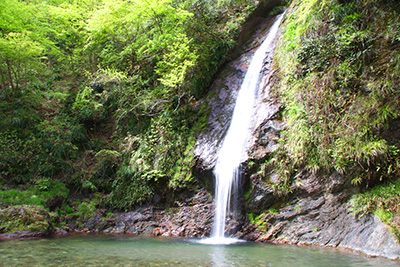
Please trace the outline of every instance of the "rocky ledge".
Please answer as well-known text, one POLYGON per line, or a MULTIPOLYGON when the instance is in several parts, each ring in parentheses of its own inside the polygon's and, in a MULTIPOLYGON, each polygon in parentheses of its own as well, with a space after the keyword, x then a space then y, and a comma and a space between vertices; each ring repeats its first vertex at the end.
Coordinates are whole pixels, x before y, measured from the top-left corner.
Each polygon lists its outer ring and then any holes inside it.
POLYGON ((176 202, 174 206, 166 209, 151 205, 139 207, 136 211, 115 213, 113 218, 109 218, 105 221, 99 215, 89 219, 84 230, 88 232, 97 232, 113 234, 126 234, 137 235, 181 237, 200 238, 207 236, 211 230, 214 206, 212 202, 212 198, 204 189, 198 191, 192 196, 182 202, 176 202))
POLYGON ((297 175, 293 185, 293 190, 291 194, 285 197, 274 196, 273 190, 255 176, 252 177, 254 186, 247 201, 247 210, 266 210, 258 218, 259 226, 253 235, 255 241, 299 244, 300 245, 311 245, 347 249, 359 252, 368 256, 380 256, 396 260, 400 260, 400 245, 395 235, 375 216, 371 214, 362 216, 352 213, 350 199, 356 189, 348 184, 345 178, 337 173, 327 177, 323 177, 303 171, 297 175))
POLYGON ((54 235, 65 235, 79 232, 88 233, 120 234, 137 235, 201 238, 210 235, 214 211, 214 206, 212 200, 212 196, 203 189, 197 191, 191 196, 181 202, 176 202, 174 206, 166 209, 152 205, 140 206, 135 211, 124 212, 108 213, 106 217, 100 210, 93 216, 89 218, 82 224, 70 223, 60 228, 52 223, 58 219, 52 217, 48 211, 42 208, 34 206, 15 206, 0 210, 0 239, 8 239, 38 237, 46 237, 54 235))

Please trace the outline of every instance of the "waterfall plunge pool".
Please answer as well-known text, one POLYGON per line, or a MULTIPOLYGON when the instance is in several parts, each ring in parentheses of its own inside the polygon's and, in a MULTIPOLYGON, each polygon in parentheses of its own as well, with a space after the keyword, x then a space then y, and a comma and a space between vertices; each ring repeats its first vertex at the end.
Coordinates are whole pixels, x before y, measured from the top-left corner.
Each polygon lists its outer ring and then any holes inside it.
POLYGON ((336 249, 327 249, 311 247, 302 247, 287 245, 277 245, 249 242, 241 242, 230 245, 211 245, 201 244, 195 239, 167 238, 115 235, 87 234, 51 238, 37 239, 0 240, 0 266, 269 266, 273 267, 294 266, 298 267, 327 266, 400 266, 400 262, 387 260, 382 258, 368 258, 352 252, 340 251, 336 249))

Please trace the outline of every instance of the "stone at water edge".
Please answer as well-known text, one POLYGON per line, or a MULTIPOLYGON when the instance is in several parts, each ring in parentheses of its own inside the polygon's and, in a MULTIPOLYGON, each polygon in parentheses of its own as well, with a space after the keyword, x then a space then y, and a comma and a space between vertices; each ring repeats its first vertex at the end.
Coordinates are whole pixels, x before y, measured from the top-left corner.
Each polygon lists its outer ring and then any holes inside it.
POLYGON ((55 218, 56 215, 50 213, 43 208, 37 206, 23 205, 16 205, 0 210, 0 238, 14 238, 31 237, 46 236, 50 234, 54 231, 54 227, 52 222, 55 218))

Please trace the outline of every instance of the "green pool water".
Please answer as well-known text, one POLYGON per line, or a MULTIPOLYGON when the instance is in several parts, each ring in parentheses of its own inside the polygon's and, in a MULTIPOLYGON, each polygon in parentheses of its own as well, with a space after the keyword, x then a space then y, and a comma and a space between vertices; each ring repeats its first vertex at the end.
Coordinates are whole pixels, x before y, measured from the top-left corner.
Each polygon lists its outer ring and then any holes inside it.
POLYGON ((400 262, 379 258, 370 258, 359 255, 353 252, 345 252, 337 250, 308 247, 301 247, 286 245, 275 245, 246 242, 229 245, 209 245, 201 244, 192 239, 160 238, 129 236, 101 235, 76 235, 63 237, 40 239, 10 240, 0 241, 0 266, 289 266, 298 267, 305 266, 309 267, 318 266, 400 266, 400 262))

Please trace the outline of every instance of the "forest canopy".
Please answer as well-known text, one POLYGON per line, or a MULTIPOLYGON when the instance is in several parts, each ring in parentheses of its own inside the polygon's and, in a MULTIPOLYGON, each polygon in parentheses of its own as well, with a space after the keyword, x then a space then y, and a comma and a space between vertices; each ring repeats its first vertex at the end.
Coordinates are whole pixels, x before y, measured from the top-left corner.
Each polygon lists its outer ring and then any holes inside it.
MULTIPOLYGON (((259 2, 250 0, 222 0, 218 1, 198 0, 183 1, 179 0, 69 0, 31 1, 5 0, 0 3, 0 186, 7 193, 0 197, 3 205, 22 199, 29 203, 29 198, 18 196, 9 198, 7 194, 16 188, 39 197, 42 206, 50 206, 51 198, 44 192, 67 192, 74 195, 100 194, 103 205, 119 209, 127 209, 137 203, 149 201, 156 190, 184 187, 192 183, 190 165, 193 159, 190 153, 194 143, 194 136, 203 126, 207 109, 194 109, 195 102, 206 94, 213 76, 235 46, 239 28, 259 2)), ((66 198, 55 206, 65 205, 68 194, 60 194, 66 198)))

